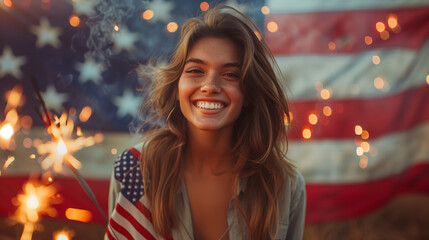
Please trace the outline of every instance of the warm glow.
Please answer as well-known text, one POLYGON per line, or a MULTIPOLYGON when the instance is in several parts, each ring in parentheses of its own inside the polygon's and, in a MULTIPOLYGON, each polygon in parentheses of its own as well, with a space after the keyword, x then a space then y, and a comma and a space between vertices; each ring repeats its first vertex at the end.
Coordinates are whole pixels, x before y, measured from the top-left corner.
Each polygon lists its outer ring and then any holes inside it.
POLYGON ((371 45, 373 42, 372 37, 368 36, 365 36, 365 44, 367 45, 371 45))
POLYGON ((327 106, 324 106, 323 109, 323 114, 326 116, 331 116, 332 112, 332 111, 331 107, 327 106))
POLYGON ((112 148, 111 150, 111 154, 115 155, 116 153, 117 155, 117 149, 116 148, 112 148))
POLYGON ((13 156, 8 156, 8 158, 5 162, 3 166, 3 170, 6 170, 13 161, 14 163, 15 157, 13 156))
POLYGON ((357 147, 356 149, 356 153, 358 156, 362 156, 364 152, 362 147, 357 147))
POLYGON ((359 162, 359 166, 363 169, 365 169, 367 167, 368 161, 368 157, 364 155, 362 156, 361 157, 359 162))
POLYGON ((304 128, 302 132, 302 136, 306 139, 310 139, 312 134, 310 129, 306 128, 304 128))
POLYGON ((153 18, 154 14, 155 13, 151 10, 147 10, 142 13, 142 18, 146 20, 149 20, 153 18))
POLYGON ((357 135, 361 135, 363 130, 361 126, 360 125, 356 125, 355 128, 355 134, 357 135))
POLYGON ((276 32, 278 29, 278 24, 275 22, 271 21, 267 23, 267 27, 268 31, 272 32, 276 32))
POLYGON ((53 178, 52 177, 48 177, 48 181, 51 182, 53 181, 53 178))
POLYGON ((29 208, 34 210, 38 208, 39 204, 39 200, 38 200, 37 196, 33 195, 30 195, 27 200, 26 204, 29 208))
POLYGON ((8 122, 14 125, 18 122, 18 114, 16 110, 14 109, 12 109, 7 113, 6 118, 7 122, 8 122))
POLYGON ((14 130, 12 125, 9 123, 5 124, 5 125, 1 127, 0 132, 0 137, 6 140, 9 140, 12 136, 14 134, 14 130))
POLYGON ((116 23, 113 28, 114 30, 114 31, 118 32, 119 31, 119 27, 116 23))
POLYGON ((427 84, 429 84, 429 74, 428 76, 427 74, 426 79, 427 84))
POLYGON ((363 152, 369 152, 370 150, 370 144, 369 143, 364 141, 364 142, 361 143, 361 147, 363 150, 363 152))
POLYGON ((205 12, 206 11, 209 9, 209 4, 206 2, 201 2, 200 7, 201 10, 205 12))
POLYGON ((308 118, 309 123, 313 125, 315 125, 317 123, 318 119, 317 115, 315 114, 310 114, 308 118))
POLYGON ((256 31, 254 31, 255 34, 258 39, 261 40, 262 38, 262 36, 260 32, 256 31))
POLYGON ((69 240, 69 237, 64 233, 60 233, 62 234, 57 234, 59 235, 55 236, 55 240, 69 240))
POLYGON ((397 16, 394 14, 390 14, 388 17, 388 18, 387 22, 389 27, 392 29, 397 27, 398 25, 397 16))
POLYGON ((389 39, 390 35, 388 31, 386 30, 384 30, 384 31, 380 33, 380 37, 382 40, 386 40, 389 39))
POLYGON ((374 84, 375 88, 380 89, 382 89, 384 86, 385 85, 384 82, 383 78, 379 77, 376 77, 374 80, 374 84))
POLYGON ((83 134, 81 129, 78 125, 76 128, 76 135, 79 136, 83 136, 83 134))
POLYGON ((376 23, 376 27, 377 31, 381 33, 382 32, 386 29, 385 24, 382 22, 380 21, 376 23))
POLYGON ((69 18, 69 24, 74 27, 78 27, 80 23, 80 19, 79 17, 75 15, 71 15, 69 18))
POLYGON ((87 122, 90 117, 92 113, 92 111, 91 107, 87 106, 85 106, 82 110, 80 114, 79 115, 79 120, 82 122, 87 122))
POLYGON ((60 139, 57 146, 57 150, 60 155, 63 155, 67 153, 67 148, 63 140, 61 139, 60 139))
POLYGON ((270 13, 270 10, 268 6, 263 6, 261 9, 262 14, 266 15, 270 13))
POLYGON ((178 28, 178 27, 177 23, 173 22, 169 22, 166 27, 167 31, 173 33, 171 32, 176 32, 178 28))
POLYGON ((325 100, 329 99, 331 97, 331 93, 329 89, 322 89, 320 93, 321 98, 325 100))
POLYGON ((365 140, 369 138, 369 132, 365 130, 363 130, 361 136, 361 138, 365 140))
POLYGON ((10 0, 4 0, 3 2, 5 6, 10 7, 12 6, 12 1, 10 0))
POLYGON ((10 91, 6 93, 7 99, 7 104, 12 107, 15 108, 22 105, 23 104, 22 93, 23 91, 22 86, 18 85, 14 87, 12 87, 14 88, 10 91))
POLYGON ((95 143, 100 143, 104 141, 104 135, 101 133, 97 133, 94 135, 94 139, 95 143))
POLYGON ((333 42, 329 42, 328 47, 331 51, 336 49, 336 44, 333 42))
POLYGON ((372 57, 372 62, 376 65, 378 65, 380 62, 380 57, 376 55, 372 57))
POLYGON ((67 219, 83 222, 89 222, 92 218, 92 214, 90 211, 82 209, 71 208, 67 208, 65 212, 65 215, 67 219))
POLYGON ((35 154, 31 154, 30 157, 31 159, 35 159, 36 155, 35 157, 35 154))

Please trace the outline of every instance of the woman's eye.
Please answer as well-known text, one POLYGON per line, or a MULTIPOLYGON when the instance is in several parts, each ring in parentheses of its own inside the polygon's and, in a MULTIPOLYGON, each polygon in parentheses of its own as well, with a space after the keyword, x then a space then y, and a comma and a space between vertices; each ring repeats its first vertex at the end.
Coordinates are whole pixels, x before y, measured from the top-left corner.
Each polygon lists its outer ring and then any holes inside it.
POLYGON ((237 78, 238 79, 239 78, 239 74, 231 72, 227 73, 226 73, 223 75, 229 78, 237 78))
POLYGON ((204 73, 199 69, 190 69, 188 70, 184 71, 187 73, 204 73))

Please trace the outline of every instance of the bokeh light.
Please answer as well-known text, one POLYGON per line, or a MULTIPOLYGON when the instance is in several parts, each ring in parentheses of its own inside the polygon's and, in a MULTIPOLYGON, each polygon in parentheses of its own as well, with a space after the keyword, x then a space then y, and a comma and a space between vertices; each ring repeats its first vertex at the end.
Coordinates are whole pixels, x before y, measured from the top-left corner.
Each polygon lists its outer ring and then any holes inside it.
POLYGON ((362 156, 364 152, 362 146, 361 148, 360 146, 356 148, 356 152, 357 156, 362 156))
POLYGON ((80 19, 79 17, 75 15, 71 15, 69 18, 69 24, 74 27, 78 27, 80 23, 80 19))
POLYGON ((81 122, 85 122, 88 121, 88 120, 92 114, 92 110, 91 107, 87 106, 85 106, 82 110, 80 114, 79 115, 79 119, 81 122))
POLYGON ((308 139, 310 139, 312 134, 310 129, 309 128, 305 128, 302 130, 302 134, 303 138, 308 139))
POLYGON ((166 27, 167 31, 172 33, 177 31, 178 27, 177 23, 173 22, 169 22, 166 27))
POLYGON ((12 6, 12 1, 10 0, 4 0, 3 2, 5 6, 10 7, 12 6))
POLYGON ((335 50, 336 49, 336 45, 335 42, 331 42, 333 41, 329 42, 328 47, 331 51, 335 50))
POLYGON ((364 155, 362 156, 361 157, 359 162, 359 166, 363 169, 367 168, 368 161, 368 157, 364 155))
POLYGON ((329 99, 331 97, 331 93, 329 89, 322 89, 320 93, 321 98, 325 100, 329 99))
POLYGON ((355 128, 355 134, 357 135, 361 135, 363 130, 361 126, 360 125, 356 125, 355 128))
POLYGON ((390 35, 388 31, 386 30, 384 30, 384 31, 380 33, 380 37, 382 40, 386 40, 389 39, 390 35))
POLYGON ((375 55, 372 57, 372 60, 373 64, 378 65, 380 62, 381 61, 379 56, 375 55))
POLYGON ((272 21, 271 21, 267 23, 267 27, 268 31, 272 32, 276 32, 278 29, 278 24, 276 22, 272 21))
POLYGON ((371 36, 365 36, 364 40, 366 45, 371 45, 373 42, 373 40, 371 36))
POLYGON ((65 215, 67 219, 83 222, 89 222, 92 218, 92 214, 90 211, 82 209, 72 208, 67 208, 65 212, 65 215))
POLYGON ((317 124, 318 120, 318 118, 316 114, 313 113, 309 115, 308 118, 309 123, 313 125, 317 124))
POLYGON ((323 109, 323 114, 326 116, 331 116, 332 112, 332 110, 330 106, 324 106, 323 109))
POLYGON ((386 29, 385 24, 382 22, 380 21, 376 23, 376 30, 381 33, 382 32, 386 29))
POLYGON ((270 13, 270 10, 268 6, 263 6, 261 9, 262 14, 266 15, 270 13))
POLYGON ((393 14, 390 14, 388 17, 387 22, 389 27, 392 29, 396 28, 398 26, 398 22, 397 15, 393 14))
POLYGON ((117 149, 116 148, 112 148, 111 150, 111 154, 114 155, 118 154, 117 153, 117 149))
POLYGON ((209 9, 209 3, 205 2, 201 2, 200 5, 200 9, 205 12, 206 11, 209 9))
POLYGON ((365 130, 363 130, 361 134, 361 138, 365 140, 369 138, 369 132, 365 130))
POLYGON ((370 144, 368 142, 364 141, 361 143, 361 147, 363 150, 363 152, 369 152, 370 150, 370 144))
POLYGON ((376 77, 374 80, 374 84, 375 88, 380 89, 382 89, 385 85, 384 79, 381 77, 376 77))
POLYGON ((118 32, 120 30, 119 25, 115 24, 113 28, 114 30, 114 31, 118 32))
POLYGON ((155 13, 151 10, 145 10, 142 14, 142 18, 145 20, 149 20, 153 18, 154 14, 155 13))
POLYGON ((429 74, 428 76, 427 74, 426 79, 427 84, 429 84, 429 74))

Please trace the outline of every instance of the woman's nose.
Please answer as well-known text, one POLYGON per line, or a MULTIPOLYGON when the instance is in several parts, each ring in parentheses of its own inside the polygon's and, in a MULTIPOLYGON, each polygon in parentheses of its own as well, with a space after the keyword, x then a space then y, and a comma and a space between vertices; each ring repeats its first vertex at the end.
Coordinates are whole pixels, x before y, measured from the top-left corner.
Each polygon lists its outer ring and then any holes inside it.
POLYGON ((215 73, 211 73, 209 74, 208 74, 203 83, 201 86, 201 91, 204 93, 210 94, 219 93, 221 90, 220 83, 221 79, 219 75, 215 73))

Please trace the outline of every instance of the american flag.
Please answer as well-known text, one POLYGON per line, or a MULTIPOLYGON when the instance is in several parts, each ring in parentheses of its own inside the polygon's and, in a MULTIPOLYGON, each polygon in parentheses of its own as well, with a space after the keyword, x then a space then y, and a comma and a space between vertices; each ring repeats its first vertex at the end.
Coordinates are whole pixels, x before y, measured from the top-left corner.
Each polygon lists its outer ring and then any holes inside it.
MULTIPOLYGON (((290 128, 289 156, 306 178, 308 199, 306 223, 320 223, 357 217, 377 209, 399 195, 414 192, 429 193, 429 95, 429 0, 363 0, 359 1, 321 0, 295 1, 291 0, 245 1, 226 1, 249 15, 260 27, 286 78, 291 102, 293 119, 290 128)), ((160 56, 168 57, 174 49, 181 23, 187 18, 201 14, 203 6, 201 1, 140 0, 75 0, 71 1, 33 0, 2 0, 0 6, 0 108, 5 110, 6 102, 4 97, 15 85, 21 85, 26 102, 17 110, 21 119, 32 119, 31 128, 22 128, 14 136, 16 148, 12 150, 0 150, 0 163, 4 163, 10 154, 17 159, 6 169, 1 169, 0 184, 0 216, 7 217, 15 212, 11 200, 21 189, 29 174, 43 174, 40 164, 29 156, 36 153, 35 144, 48 138, 33 108, 39 106, 29 82, 30 76, 35 76, 48 107, 58 114, 66 110, 88 136, 100 131, 104 136, 104 143, 80 150, 75 157, 82 162, 82 172, 106 213, 109 180, 117 153, 134 145, 139 140, 135 133, 140 122, 138 114, 139 95, 144 92, 134 70, 138 64, 160 56), (93 112, 87 121, 79 120, 79 114, 87 105, 93 112)), ((68 173, 55 179, 64 202, 55 206, 58 219, 67 219, 65 211, 70 208, 86 209, 92 212, 91 222, 105 222, 96 208, 68 173)), ((145 204, 139 190, 131 192, 129 204, 135 206, 145 204)), ((5 113, 0 111, 0 121, 5 120, 5 113)), ((126 201, 126 191, 120 196, 126 201)))

